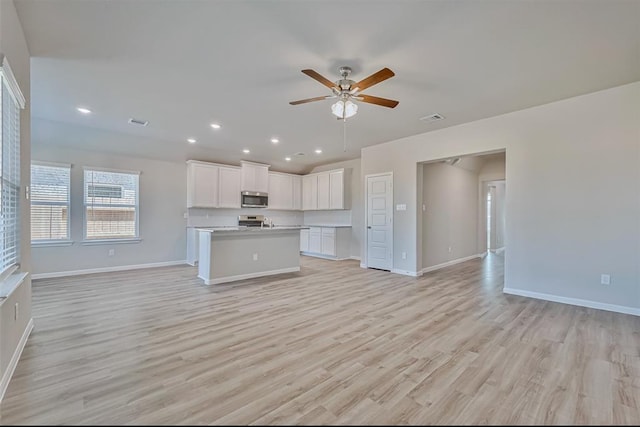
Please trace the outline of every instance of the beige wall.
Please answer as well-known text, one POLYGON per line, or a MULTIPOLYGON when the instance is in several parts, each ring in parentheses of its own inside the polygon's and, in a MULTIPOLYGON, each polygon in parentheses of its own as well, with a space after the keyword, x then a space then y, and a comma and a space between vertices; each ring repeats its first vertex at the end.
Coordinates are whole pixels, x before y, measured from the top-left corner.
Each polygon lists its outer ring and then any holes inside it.
POLYGON ((391 171, 394 175, 394 204, 407 203, 407 211, 394 212, 394 269, 417 273, 422 267, 420 226, 418 221, 420 208, 417 203, 419 184, 418 163, 468 154, 506 150, 506 219, 505 242, 506 251, 505 288, 634 308, 640 307, 640 171, 640 82, 626 85, 470 123, 451 127, 362 149, 362 175, 391 171), (611 286, 600 285, 601 273, 611 274, 611 286), (399 255, 407 251, 407 260, 399 255))
MULTIPOLYGON (((25 189, 30 183, 30 57, 26 41, 12 0, 0 0, 0 52, 8 59, 14 75, 26 100, 26 106, 21 115, 21 187, 25 189)), ((27 277, 20 288, 15 291, 13 295, 0 306, 0 377, 4 376, 9 363, 26 328, 31 318, 31 278, 27 277), (19 304, 18 318, 14 320, 14 310, 15 303, 19 304)), ((23 193, 20 202, 21 230, 20 270, 27 273, 31 270, 30 229, 24 224, 29 224, 30 216, 30 206, 23 193)))
MULTIPOLYGON (((61 124, 56 127, 49 127, 50 132, 46 137, 34 133, 32 159, 40 161, 71 163, 71 195, 70 232, 74 245, 61 247, 33 247, 33 274, 44 274, 135 265, 184 261, 186 256, 186 220, 183 215, 186 211, 186 163, 177 163, 61 147, 55 144, 56 139, 68 134, 69 126, 61 124), (84 231, 83 166, 139 171, 139 228, 142 241, 138 243, 83 245, 84 231), (108 255, 110 248, 115 250, 113 257, 108 255)), ((118 134, 84 128, 86 138, 118 138, 118 134)), ((38 126, 38 121, 34 119, 34 126, 38 126)))
POLYGON ((422 223, 422 268, 432 267, 450 261, 471 256, 477 254, 478 190, 478 172, 440 162, 424 164, 423 179, 422 203, 426 209, 421 213, 422 223))

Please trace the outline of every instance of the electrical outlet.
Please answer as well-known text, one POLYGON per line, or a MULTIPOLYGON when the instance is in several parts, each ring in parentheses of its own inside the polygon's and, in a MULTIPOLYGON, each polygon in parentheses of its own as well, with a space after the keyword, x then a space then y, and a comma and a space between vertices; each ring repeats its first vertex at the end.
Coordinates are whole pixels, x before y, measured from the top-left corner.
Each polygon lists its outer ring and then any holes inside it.
POLYGON ((254 253, 253 256, 253 260, 256 261, 258 260, 258 253, 254 253))
POLYGON ((109 249, 108 254, 108 256, 114 256, 115 254, 115 249, 109 249))
POLYGON ((407 254, 405 253, 407 252, 402 252, 401 255, 402 255, 402 259, 406 259, 407 254))
POLYGON ((188 214, 186 211, 183 215, 184 220, 185 219, 188 219, 188 214))
POLYGON ((452 253, 452 248, 450 245, 448 248, 448 252, 451 253, 452 253))
POLYGON ((610 283, 610 275, 608 274, 601 274, 601 284, 604 285, 609 285, 610 283))

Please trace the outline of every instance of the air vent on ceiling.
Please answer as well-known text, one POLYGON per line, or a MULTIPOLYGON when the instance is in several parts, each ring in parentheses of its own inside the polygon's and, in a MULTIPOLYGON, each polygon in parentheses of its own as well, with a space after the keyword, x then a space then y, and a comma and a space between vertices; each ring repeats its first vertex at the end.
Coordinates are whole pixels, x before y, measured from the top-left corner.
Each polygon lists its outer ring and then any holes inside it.
POLYGON ((298 153, 294 153, 294 155, 298 156, 302 156, 306 155, 302 152, 296 152, 298 153))
POLYGON ((148 121, 145 121, 133 118, 128 119, 128 123, 142 126, 146 126, 148 125, 148 121))
POLYGON ((423 121, 428 122, 436 121, 444 119, 444 116, 440 115, 442 114, 435 113, 430 115, 422 117, 419 120, 423 121))

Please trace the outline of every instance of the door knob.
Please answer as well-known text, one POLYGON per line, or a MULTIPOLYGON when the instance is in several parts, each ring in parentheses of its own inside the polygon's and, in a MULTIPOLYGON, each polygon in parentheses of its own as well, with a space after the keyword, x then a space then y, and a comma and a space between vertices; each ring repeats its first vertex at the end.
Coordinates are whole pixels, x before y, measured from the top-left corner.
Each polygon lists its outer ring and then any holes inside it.
POLYGON ((367 226, 368 229, 371 229, 371 226, 367 226))

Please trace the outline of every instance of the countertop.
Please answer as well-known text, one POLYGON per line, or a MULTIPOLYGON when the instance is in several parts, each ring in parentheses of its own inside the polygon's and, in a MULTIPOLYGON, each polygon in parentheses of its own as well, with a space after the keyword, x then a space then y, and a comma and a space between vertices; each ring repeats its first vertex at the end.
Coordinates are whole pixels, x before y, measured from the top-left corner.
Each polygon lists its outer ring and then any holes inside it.
POLYGON ((299 230, 304 229, 308 229, 308 226, 285 226, 263 227, 230 226, 223 227, 194 227, 201 232, 217 233, 224 232, 249 232, 253 233, 264 232, 289 231, 299 230))
POLYGON ((353 226, 349 225, 329 224, 305 224, 305 227, 318 227, 337 228, 350 228, 353 226))

